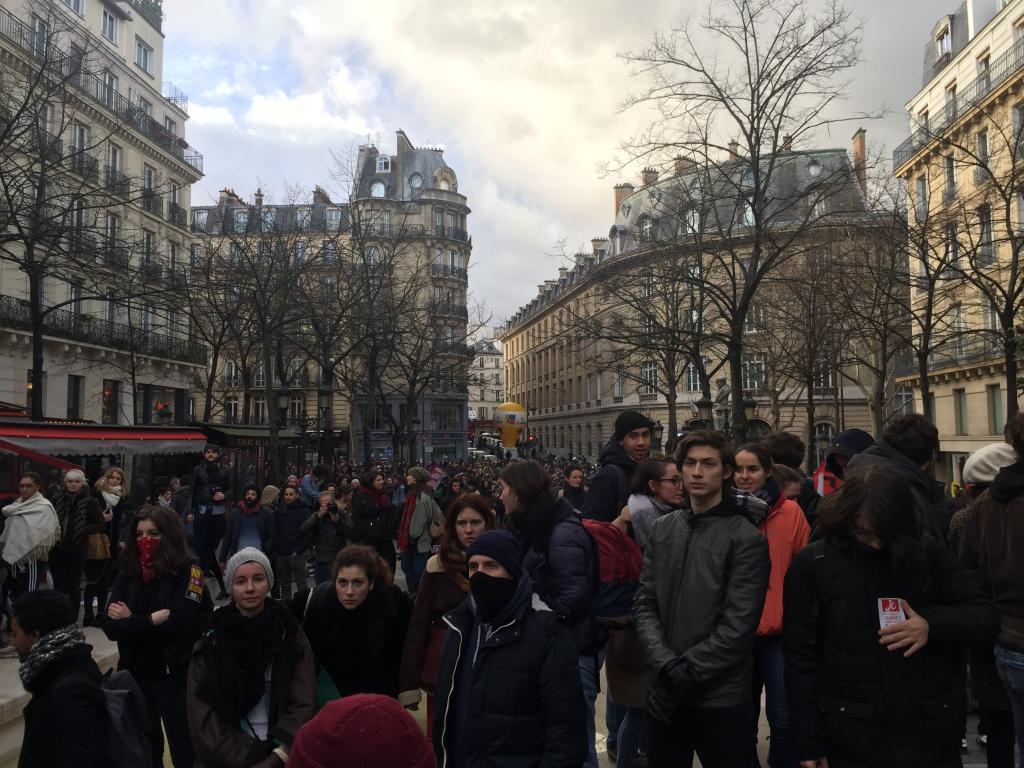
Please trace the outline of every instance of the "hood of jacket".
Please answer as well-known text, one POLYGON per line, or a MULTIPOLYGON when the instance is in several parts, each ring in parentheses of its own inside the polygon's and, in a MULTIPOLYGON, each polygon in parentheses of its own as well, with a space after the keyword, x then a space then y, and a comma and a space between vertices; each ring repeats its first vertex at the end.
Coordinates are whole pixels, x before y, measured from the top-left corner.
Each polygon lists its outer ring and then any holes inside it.
POLYGON ((925 499, 932 503, 940 500, 942 496, 941 487, 908 457, 880 441, 854 457, 846 469, 863 468, 875 464, 883 464, 893 469, 917 492, 925 499))
POLYGON ((989 492, 993 499, 1005 505, 1017 497, 1024 497, 1024 460, 1000 469, 989 488, 989 492))
POLYGON ((602 467, 608 464, 614 464, 620 466, 626 471, 627 479, 630 477, 633 471, 637 467, 638 462, 628 455, 623 448, 620 442, 613 437, 605 445, 601 450, 599 456, 599 463, 602 467))
POLYGON ((862 429, 848 429, 837 434, 833 439, 829 447, 825 460, 826 469, 838 477, 843 477, 843 471, 835 462, 835 456, 843 456, 850 459, 873 446, 875 442, 871 435, 862 429))

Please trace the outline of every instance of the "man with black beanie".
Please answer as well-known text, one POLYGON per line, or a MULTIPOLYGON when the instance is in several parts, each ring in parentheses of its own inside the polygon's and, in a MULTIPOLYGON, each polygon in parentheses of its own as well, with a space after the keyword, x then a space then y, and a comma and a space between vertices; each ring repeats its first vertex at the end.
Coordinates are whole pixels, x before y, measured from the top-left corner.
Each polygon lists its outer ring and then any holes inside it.
POLYGON ((437 681, 433 739, 438 765, 460 766, 503 763, 551 768, 579 768, 587 756, 586 713, 574 640, 552 612, 532 607, 532 581, 520 565, 520 543, 509 530, 485 531, 473 541, 466 553, 470 577, 470 597, 444 617, 450 630, 443 649, 437 681), (509 728, 510 717, 516 720, 516 728, 509 728))
POLYGON ((590 490, 584 502, 582 512, 584 518, 610 522, 617 517, 629 498, 631 477, 638 464, 650 456, 652 431, 656 423, 637 411, 629 410, 621 413, 616 419, 613 436, 601 451, 599 460, 601 467, 592 479, 590 490))

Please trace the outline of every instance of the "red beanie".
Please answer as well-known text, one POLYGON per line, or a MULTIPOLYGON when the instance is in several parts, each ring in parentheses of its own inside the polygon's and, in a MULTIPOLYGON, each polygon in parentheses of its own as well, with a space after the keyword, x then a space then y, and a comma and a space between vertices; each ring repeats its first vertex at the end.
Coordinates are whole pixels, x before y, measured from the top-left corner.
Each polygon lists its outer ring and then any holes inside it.
POLYGON ((436 768, 434 752, 417 722, 395 699, 380 695, 362 694, 331 701, 310 721, 299 730, 289 753, 288 768, 436 768))

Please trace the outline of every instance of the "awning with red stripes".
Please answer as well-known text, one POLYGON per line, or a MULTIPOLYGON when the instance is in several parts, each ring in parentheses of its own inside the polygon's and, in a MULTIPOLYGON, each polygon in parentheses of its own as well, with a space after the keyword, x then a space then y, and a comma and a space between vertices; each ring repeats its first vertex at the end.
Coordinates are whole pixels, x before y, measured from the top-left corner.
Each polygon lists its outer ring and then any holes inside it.
POLYGON ((22 454, 26 451, 53 456, 132 455, 200 453, 207 441, 207 436, 201 432, 186 428, 134 426, 125 427, 88 424, 76 425, 8 421, 0 423, 0 450, 22 454))

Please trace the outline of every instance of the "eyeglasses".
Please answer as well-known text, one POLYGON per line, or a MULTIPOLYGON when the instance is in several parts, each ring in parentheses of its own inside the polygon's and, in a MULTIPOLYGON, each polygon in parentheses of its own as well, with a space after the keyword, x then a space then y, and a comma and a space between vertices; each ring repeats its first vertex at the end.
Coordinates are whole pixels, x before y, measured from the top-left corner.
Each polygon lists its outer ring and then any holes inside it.
POLYGON ((682 477, 677 477, 673 478, 662 478, 658 481, 661 483, 670 483, 677 487, 681 487, 684 485, 684 481, 682 477))

